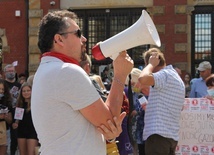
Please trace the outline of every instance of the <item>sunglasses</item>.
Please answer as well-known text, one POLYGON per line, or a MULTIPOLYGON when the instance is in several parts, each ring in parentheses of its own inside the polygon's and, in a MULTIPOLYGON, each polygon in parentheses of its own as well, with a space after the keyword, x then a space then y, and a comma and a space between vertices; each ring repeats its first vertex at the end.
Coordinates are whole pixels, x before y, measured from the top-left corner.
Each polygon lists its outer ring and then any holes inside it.
POLYGON ((77 30, 68 32, 60 33, 58 34, 63 35, 68 34, 71 33, 69 34, 74 34, 79 38, 81 38, 82 34, 81 30, 79 29, 77 30))

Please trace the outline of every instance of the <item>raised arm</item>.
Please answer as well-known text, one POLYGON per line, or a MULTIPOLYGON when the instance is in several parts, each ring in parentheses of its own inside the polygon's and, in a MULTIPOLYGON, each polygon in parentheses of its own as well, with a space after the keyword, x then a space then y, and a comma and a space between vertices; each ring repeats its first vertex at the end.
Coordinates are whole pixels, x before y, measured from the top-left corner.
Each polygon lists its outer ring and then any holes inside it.
POLYGON ((84 116, 84 117, 97 127, 103 125, 104 125, 110 129, 110 127, 107 121, 110 120, 114 123, 113 118, 114 117, 120 118, 121 108, 123 100, 123 92, 124 88, 125 80, 128 74, 129 74, 133 67, 133 61, 125 51, 124 51, 115 59, 113 63, 114 67, 114 77, 109 95, 105 103, 100 99, 99 99, 90 105, 85 108, 81 109, 80 111, 84 116))
POLYGON ((159 57, 160 56, 156 53, 152 53, 149 59, 149 63, 148 64, 142 71, 139 77, 139 81, 141 84, 142 85, 147 85, 152 86, 156 83, 154 83, 154 79, 152 74, 155 69, 159 63, 160 62, 159 57))

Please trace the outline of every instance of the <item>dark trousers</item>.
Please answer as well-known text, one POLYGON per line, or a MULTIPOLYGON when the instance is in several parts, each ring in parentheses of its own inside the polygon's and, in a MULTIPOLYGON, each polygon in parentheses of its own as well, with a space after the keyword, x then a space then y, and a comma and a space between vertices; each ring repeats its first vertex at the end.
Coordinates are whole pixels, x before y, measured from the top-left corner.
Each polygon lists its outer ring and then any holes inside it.
POLYGON ((15 155, 15 152, 16 154, 18 144, 17 139, 17 129, 12 129, 11 127, 10 132, 11 136, 10 151, 11 155, 15 155))
POLYGON ((138 151, 139 155, 145 155, 145 143, 143 144, 138 144, 138 151))
POLYGON ((166 138, 161 136, 157 134, 156 134, 149 136, 145 143, 145 151, 146 155, 175 155, 175 150, 178 142, 170 138, 166 138))

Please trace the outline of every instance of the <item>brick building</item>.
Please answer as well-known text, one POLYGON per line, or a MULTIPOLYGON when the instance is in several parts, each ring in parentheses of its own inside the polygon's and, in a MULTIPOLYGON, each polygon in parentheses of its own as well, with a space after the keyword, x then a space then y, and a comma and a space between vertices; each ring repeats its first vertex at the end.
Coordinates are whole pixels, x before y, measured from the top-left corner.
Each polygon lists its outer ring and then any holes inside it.
MULTIPOLYGON (((0 0, 0 40, 2 52, 2 66, 17 60, 19 63, 17 67, 17 72, 19 73, 24 72, 28 74, 33 74, 36 70, 39 63, 40 53, 37 46, 37 38, 38 24, 42 16, 49 11, 60 9, 68 9, 76 12, 80 18, 79 24, 84 34, 88 40, 88 51, 90 55, 91 48, 99 41, 104 40, 131 26, 141 15, 143 9, 148 11, 159 33, 162 45, 161 50, 165 53, 168 64, 174 64, 180 67, 184 73, 186 71, 195 75, 195 67, 203 60, 208 60, 214 65, 213 49, 214 47, 213 38, 214 28, 212 19, 214 15, 214 2, 211 0, 181 0, 177 1, 169 0, 92 0, 81 0, 77 1, 73 0, 0 0)), ((128 51, 134 60, 136 67, 143 66, 142 54, 149 46, 144 45, 128 50, 128 51)), ((94 70, 98 71, 100 65, 105 65, 111 62, 108 58, 100 63, 94 60, 93 59, 94 70)))
POLYGON ((18 73, 27 71, 28 43, 27 22, 28 24, 27 17, 27 10, 25 2, 20 0, 16 1, 10 0, 7 1, 5 0, 1 1, 0 2, 0 34, 2 54, 2 61, 3 65, 11 63, 17 60, 19 64, 18 63, 17 71, 18 73))

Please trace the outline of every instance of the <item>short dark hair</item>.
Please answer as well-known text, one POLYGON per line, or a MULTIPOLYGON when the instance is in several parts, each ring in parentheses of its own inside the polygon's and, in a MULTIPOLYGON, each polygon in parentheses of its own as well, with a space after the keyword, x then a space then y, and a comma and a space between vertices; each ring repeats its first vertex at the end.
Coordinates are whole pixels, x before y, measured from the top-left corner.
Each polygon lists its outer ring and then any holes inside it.
POLYGON ((73 12, 71 12, 66 10, 62 10, 60 11, 56 11, 47 13, 42 19, 39 26, 38 39, 38 46, 41 52, 42 53, 49 52, 53 45, 53 41, 55 34, 64 32, 69 26, 64 17, 67 17, 73 19, 71 20, 75 20, 77 19, 77 15, 73 12))

